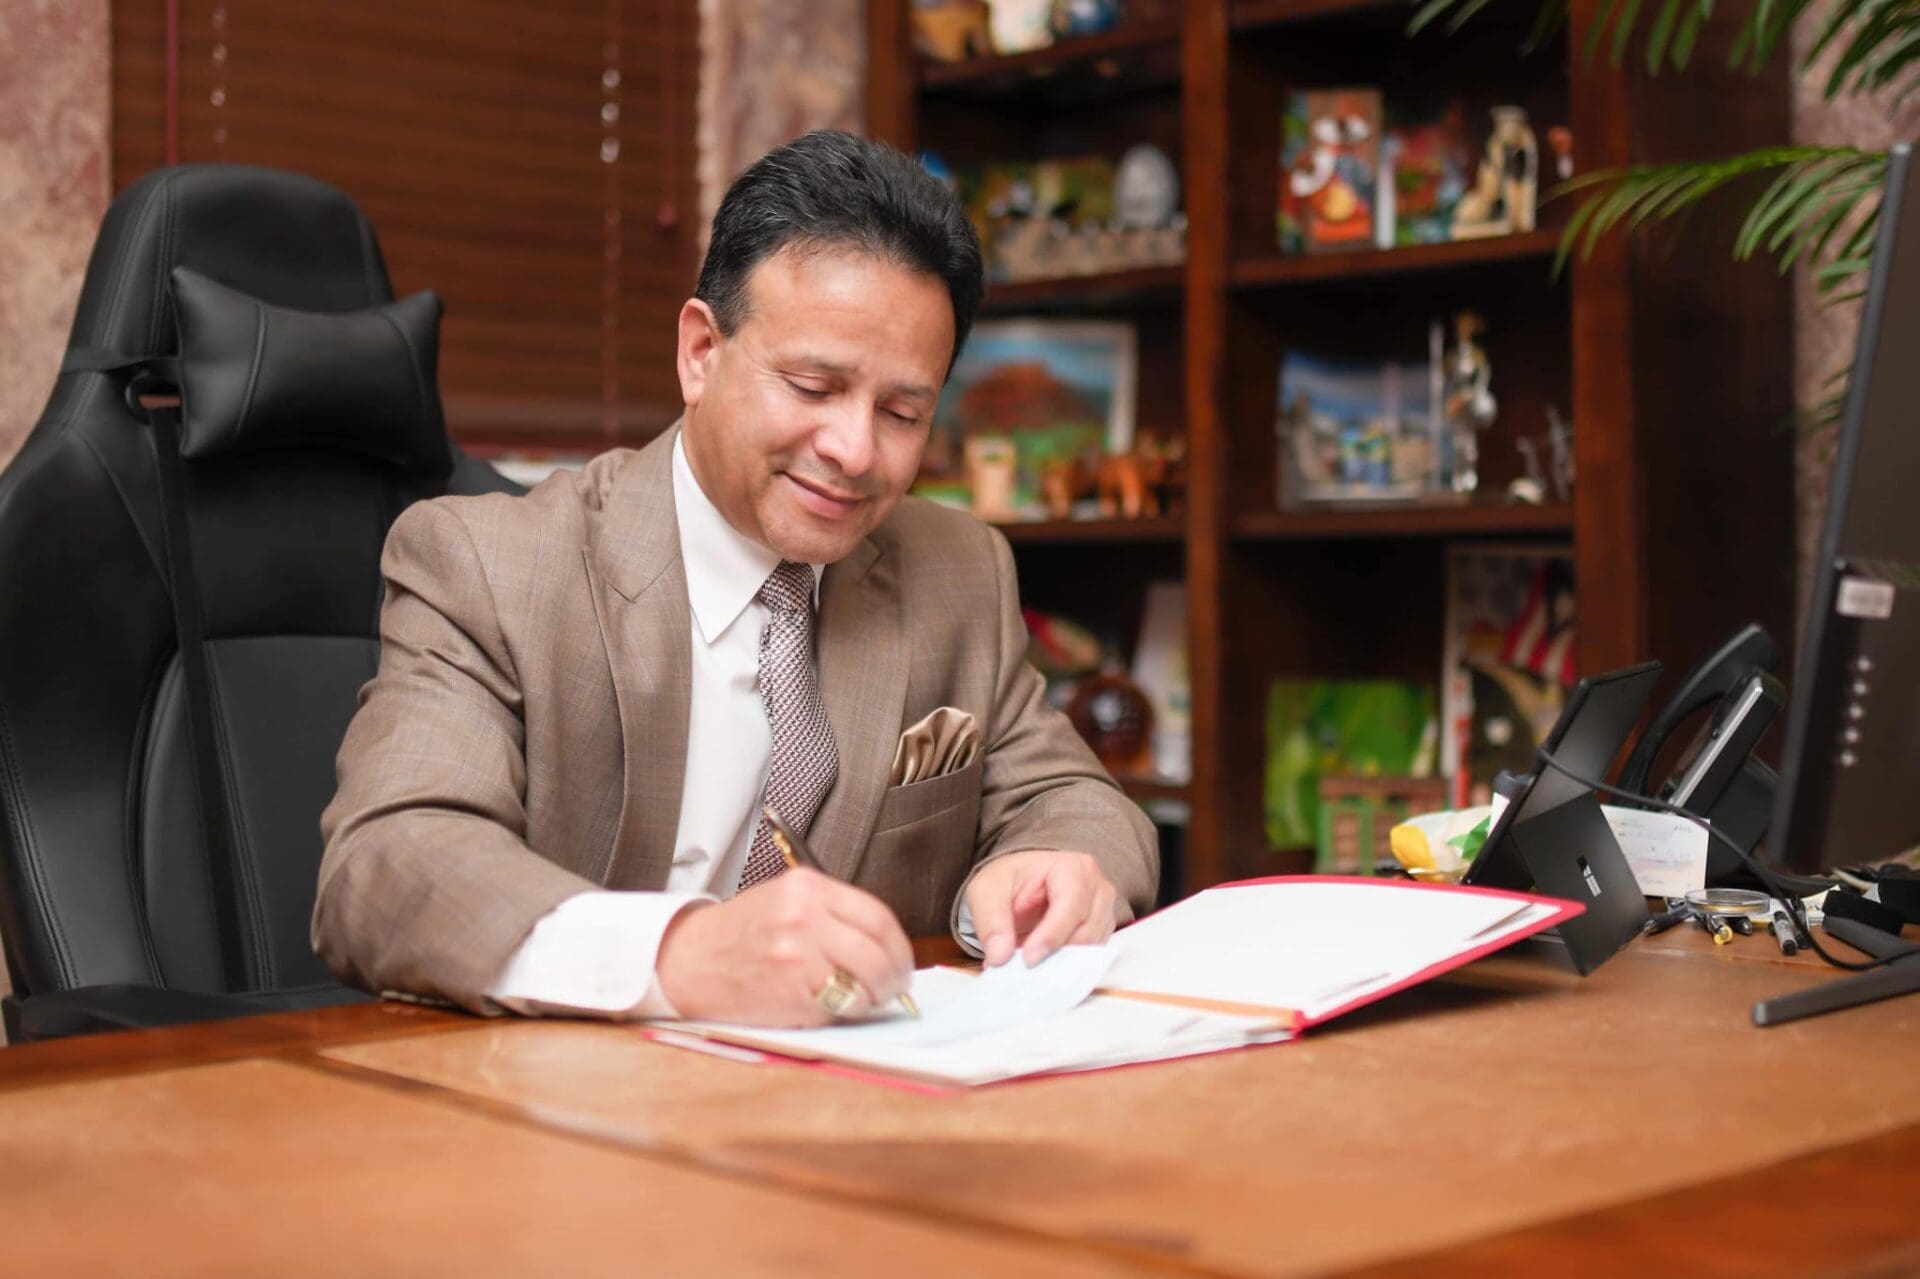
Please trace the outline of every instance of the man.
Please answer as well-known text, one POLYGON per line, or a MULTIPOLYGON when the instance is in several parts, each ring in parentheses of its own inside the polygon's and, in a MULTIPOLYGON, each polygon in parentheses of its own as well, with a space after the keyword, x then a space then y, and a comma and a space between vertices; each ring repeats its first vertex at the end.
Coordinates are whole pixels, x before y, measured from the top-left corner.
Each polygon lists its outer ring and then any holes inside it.
POLYGON ((685 410, 679 427, 640 451, 613 451, 523 497, 448 498, 414 505, 394 524, 386 548, 381 663, 341 748, 312 927, 315 948, 343 981, 449 999, 468 1008, 622 1016, 679 1015, 800 1026, 889 1006, 910 982, 909 933, 973 929, 988 965, 1099 940, 1152 898, 1158 872, 1151 829, 1044 697, 1026 650, 1007 543, 971 517, 903 496, 918 467, 936 401, 982 295, 979 243, 953 196, 898 151, 844 134, 819 131, 767 155, 736 181, 718 210, 698 287, 679 315, 677 358, 685 410), (951 744, 948 772, 888 785, 896 755, 923 755, 927 734, 978 738, 975 751, 951 744), (823 869, 787 869, 760 811, 764 801, 804 836, 823 869))

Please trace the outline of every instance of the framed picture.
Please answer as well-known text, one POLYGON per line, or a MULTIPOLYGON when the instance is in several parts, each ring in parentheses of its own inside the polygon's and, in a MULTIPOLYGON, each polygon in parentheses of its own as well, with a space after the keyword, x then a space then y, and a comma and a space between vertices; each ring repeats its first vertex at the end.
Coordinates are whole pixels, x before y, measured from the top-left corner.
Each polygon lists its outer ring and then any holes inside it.
POLYGON ((1277 419, 1280 506, 1288 509, 1319 504, 1350 504, 1416 501, 1428 495, 1433 486, 1434 453, 1433 372, 1429 363, 1340 360, 1290 350, 1282 363, 1277 419))
POLYGON ((1135 329, 1127 323, 1036 319, 977 322, 943 392, 914 491, 926 496, 965 503, 967 444, 976 438, 1000 436, 1015 442, 1015 467, 1011 505, 1018 518, 1045 518, 1039 477, 1048 462, 1073 460, 1102 452, 1116 455, 1131 449, 1135 423, 1137 340, 1135 329))
POLYGON ((1553 726, 1578 675, 1575 663, 1574 577, 1571 550, 1561 545, 1465 544, 1448 549, 1442 684, 1442 769, 1452 781, 1454 807, 1490 802, 1492 778, 1501 770, 1532 771, 1536 749, 1553 726))

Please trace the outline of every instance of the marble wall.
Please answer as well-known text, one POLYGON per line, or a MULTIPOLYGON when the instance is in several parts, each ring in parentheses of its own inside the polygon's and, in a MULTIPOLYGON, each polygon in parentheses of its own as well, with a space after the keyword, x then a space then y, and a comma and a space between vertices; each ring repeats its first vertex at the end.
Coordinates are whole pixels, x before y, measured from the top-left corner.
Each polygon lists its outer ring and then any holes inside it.
POLYGON ((109 0, 0 0, 0 466, 11 458, 45 402, 61 355, 88 253, 109 196, 109 0))
POLYGON ((698 174, 704 229, 725 190, 742 169, 765 152, 812 129, 825 127, 864 131, 865 0, 815 0, 797 5, 787 0, 700 0, 701 73, 698 174))

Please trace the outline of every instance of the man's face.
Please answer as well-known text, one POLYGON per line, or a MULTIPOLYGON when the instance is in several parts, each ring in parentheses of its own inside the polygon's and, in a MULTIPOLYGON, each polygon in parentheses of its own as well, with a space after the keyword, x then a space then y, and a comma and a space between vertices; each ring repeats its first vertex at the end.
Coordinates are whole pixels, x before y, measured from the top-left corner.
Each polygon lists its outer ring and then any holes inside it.
POLYGON ((952 349, 955 325, 949 293, 940 279, 854 249, 797 250, 789 247, 760 262, 748 279, 748 310, 732 337, 722 336, 706 303, 689 299, 680 316, 678 366, 687 414, 682 439, 703 491, 735 528, 790 560, 825 564, 846 556, 886 515, 913 482, 952 349))

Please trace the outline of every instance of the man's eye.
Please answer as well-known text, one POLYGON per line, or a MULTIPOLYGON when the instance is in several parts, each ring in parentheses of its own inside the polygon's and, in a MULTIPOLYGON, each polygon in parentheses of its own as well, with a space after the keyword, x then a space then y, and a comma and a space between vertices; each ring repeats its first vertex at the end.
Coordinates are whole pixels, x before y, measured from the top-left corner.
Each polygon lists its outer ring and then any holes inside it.
POLYGON ((795 393, 808 400, 822 400, 828 397, 829 392, 824 389, 808 386, 790 381, 788 384, 795 393))
POLYGON ((889 408, 885 408, 881 411, 901 424, 909 426, 917 425, 918 419, 917 414, 905 413, 889 408))

